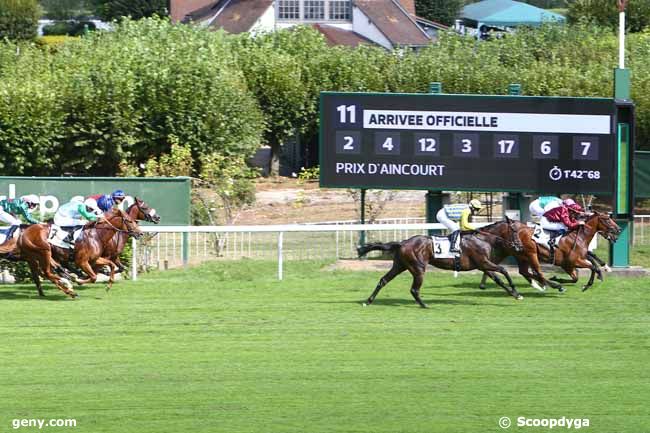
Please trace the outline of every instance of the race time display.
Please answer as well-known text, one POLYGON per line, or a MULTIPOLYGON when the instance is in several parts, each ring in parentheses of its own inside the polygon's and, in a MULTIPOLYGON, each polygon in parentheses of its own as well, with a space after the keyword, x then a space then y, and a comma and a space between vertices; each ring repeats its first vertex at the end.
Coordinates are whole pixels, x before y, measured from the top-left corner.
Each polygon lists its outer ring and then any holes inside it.
POLYGON ((325 93, 321 94, 320 167, 320 183, 324 187, 369 188, 387 189, 396 188, 438 190, 470 190, 591 193, 610 194, 614 192, 616 176, 616 105, 614 99, 588 98, 413 94, 325 93))

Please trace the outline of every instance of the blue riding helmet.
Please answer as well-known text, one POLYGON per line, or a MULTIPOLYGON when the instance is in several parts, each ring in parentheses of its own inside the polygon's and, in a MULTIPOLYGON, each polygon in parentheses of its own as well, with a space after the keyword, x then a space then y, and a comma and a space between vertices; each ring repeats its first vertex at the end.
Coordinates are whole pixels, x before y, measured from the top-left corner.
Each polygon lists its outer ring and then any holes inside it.
POLYGON ((119 198, 123 199, 125 198, 125 194, 123 190, 118 190, 120 189, 116 190, 111 194, 111 198, 116 199, 114 198, 119 198))

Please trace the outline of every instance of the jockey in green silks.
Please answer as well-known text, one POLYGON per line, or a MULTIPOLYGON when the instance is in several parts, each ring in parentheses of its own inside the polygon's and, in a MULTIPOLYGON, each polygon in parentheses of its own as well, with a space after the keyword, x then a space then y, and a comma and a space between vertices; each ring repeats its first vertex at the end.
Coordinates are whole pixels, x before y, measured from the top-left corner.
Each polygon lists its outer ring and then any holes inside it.
POLYGON ((0 201, 0 221, 12 226, 22 224, 18 216, 22 216, 25 220, 31 224, 36 224, 40 222, 32 217, 31 213, 39 204, 39 197, 33 194, 14 199, 6 199, 0 201))

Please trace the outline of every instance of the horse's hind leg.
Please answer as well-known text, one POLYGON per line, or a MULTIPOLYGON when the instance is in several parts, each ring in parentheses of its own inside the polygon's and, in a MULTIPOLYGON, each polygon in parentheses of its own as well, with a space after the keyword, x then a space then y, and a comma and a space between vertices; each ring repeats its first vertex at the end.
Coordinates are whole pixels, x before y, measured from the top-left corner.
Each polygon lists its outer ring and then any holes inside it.
POLYGON ((38 257, 38 263, 45 277, 55 284, 56 287, 67 295, 73 298, 77 297, 78 295, 72 288, 72 284, 65 280, 69 284, 64 284, 61 278, 53 272, 50 266, 51 262, 51 254, 49 250, 41 253, 42 255, 38 257))
POLYGON ((486 283, 488 276, 486 273, 483 273, 481 281, 479 285, 479 289, 481 290, 485 290, 486 288, 486 283))
POLYGON ((427 305, 421 300, 420 295, 420 289, 423 283, 425 271, 426 271, 426 267, 417 267, 409 270, 413 276, 413 280, 412 285, 410 291, 413 297, 418 304, 423 308, 427 308, 427 305))
POLYGON ((367 300, 365 304, 369 305, 373 302, 381 289, 393 279, 402 272, 407 269, 402 265, 396 261, 394 261, 392 268, 380 279, 376 287, 373 292, 367 300))
POLYGON ((44 297, 44 293, 42 289, 42 285, 40 279, 39 269, 38 264, 36 261, 29 260, 28 263, 30 268, 32 280, 36 286, 39 296, 44 297))
POLYGON ((491 278, 495 281, 495 283, 504 289, 509 294, 516 299, 519 300, 523 299, 523 296, 517 292, 507 270, 504 267, 497 265, 490 261, 486 259, 481 264, 480 269, 491 278), (511 287, 506 286, 503 282, 494 272, 498 272, 504 275, 510 286, 511 287))

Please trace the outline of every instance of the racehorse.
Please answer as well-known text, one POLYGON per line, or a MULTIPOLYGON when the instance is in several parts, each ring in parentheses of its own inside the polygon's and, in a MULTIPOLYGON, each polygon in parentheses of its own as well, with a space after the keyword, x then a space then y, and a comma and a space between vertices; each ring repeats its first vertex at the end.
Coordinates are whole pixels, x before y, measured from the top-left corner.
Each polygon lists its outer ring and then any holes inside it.
POLYGON ((15 242, 5 242, 0 248, 0 254, 6 254, 10 253, 15 257, 28 262, 30 269, 32 278, 38 290, 39 296, 44 296, 40 281, 39 274, 41 273, 54 284, 60 290, 73 299, 78 296, 72 288, 70 281, 57 275, 54 271, 55 268, 60 267, 52 258, 52 254, 51 247, 48 241, 49 227, 47 224, 33 224, 23 229, 15 242))
MULTIPOLYGON (((116 231, 113 237, 103 246, 102 257, 109 259, 116 265, 118 269, 124 269, 119 260, 119 256, 125 247, 129 234, 123 231, 116 231)), ((160 222, 160 217, 156 214, 155 210, 138 198, 136 196, 134 203, 126 209, 126 213, 132 220, 139 221, 143 220, 157 224, 160 222)), ((75 269, 74 250, 71 250, 52 245, 53 256, 71 271, 75 273, 79 273, 79 269, 75 269)), ((110 209, 104 216, 113 215, 114 210, 110 209)), ((74 244, 77 250, 77 242, 83 242, 81 238, 74 244)), ((72 279, 79 279, 75 276, 71 276, 72 279)))
POLYGON ((114 209, 105 214, 103 219, 93 223, 90 223, 84 226, 82 234, 75 243, 74 254, 74 262, 80 269, 88 275, 88 278, 83 280, 77 279, 77 284, 84 284, 90 282, 94 283, 98 279, 94 269, 108 265, 110 268, 110 272, 107 290, 111 288, 114 281, 114 274, 117 266, 110 257, 112 250, 108 249, 114 237, 120 234, 140 238, 143 234, 140 230, 136 222, 127 214, 123 211, 118 209, 114 209))
MULTIPOLYGON (((155 209, 152 208, 143 201, 136 197, 133 204, 127 208, 126 212, 132 220, 139 221, 144 221, 151 222, 158 225, 160 221, 160 216, 156 214, 155 209)), ((120 269, 124 268, 120 262, 119 256, 122 252, 126 244, 128 238, 128 234, 123 232, 118 232, 105 247, 103 254, 103 256, 112 260, 118 267, 120 269)))
MULTIPOLYGON (((583 287, 582 291, 589 289, 593 284, 596 275, 601 282, 603 278, 599 264, 600 260, 594 254, 589 254, 588 247, 595 234, 600 233, 610 242, 616 242, 621 231, 620 227, 616 223, 607 213, 594 212, 587 217, 585 224, 563 237, 556 248, 552 257, 548 248, 537 243, 533 238, 533 228, 519 222, 516 227, 520 233, 519 237, 524 247, 524 252, 517 256, 520 274, 536 287, 531 277, 537 277, 528 272, 528 265, 532 265, 533 272, 537 274, 535 263, 541 260, 561 267, 572 278, 568 280, 555 277, 550 280, 536 279, 542 283, 542 287, 547 284, 561 291, 565 290, 557 283, 576 283, 579 279, 575 268, 583 268, 590 269, 591 273, 588 283, 583 287)), ((487 277, 484 274, 480 287, 483 288, 487 277)), ((495 260, 499 264, 501 260, 495 260)))
POLYGON ((407 270, 411 273, 413 280, 410 291, 414 299, 421 307, 426 308, 426 304, 422 301, 419 294, 426 270, 427 263, 442 269, 465 271, 480 269, 517 300, 524 299, 516 290, 507 270, 491 260, 493 256, 505 256, 510 254, 506 250, 517 253, 522 251, 523 247, 513 226, 514 222, 507 219, 508 234, 504 237, 481 230, 473 232, 465 232, 461 237, 461 248, 463 252, 457 263, 454 258, 436 258, 433 249, 433 243, 431 237, 421 235, 415 236, 401 242, 379 243, 366 244, 358 248, 360 258, 372 250, 390 251, 393 255, 393 264, 391 268, 379 281, 373 292, 365 303, 370 305, 384 286, 398 275, 407 270), (502 274, 510 286, 505 285, 496 273, 502 274))

